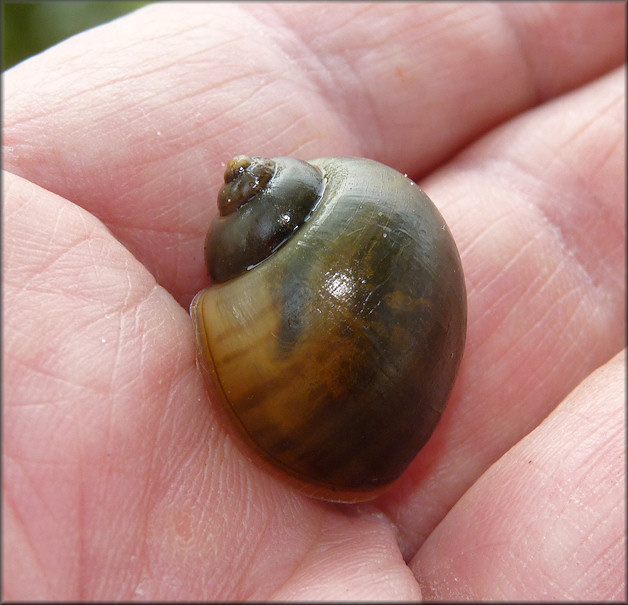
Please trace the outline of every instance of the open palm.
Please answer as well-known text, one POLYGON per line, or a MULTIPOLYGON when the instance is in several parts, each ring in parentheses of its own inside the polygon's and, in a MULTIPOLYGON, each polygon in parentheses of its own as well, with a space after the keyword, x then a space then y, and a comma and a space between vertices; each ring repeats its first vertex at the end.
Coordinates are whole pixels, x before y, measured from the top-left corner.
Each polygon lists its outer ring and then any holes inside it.
POLYGON ((621 599, 625 598, 624 373, 625 320, 624 113, 625 10, 622 4, 199 4, 159 3, 78 36, 10 70, 4 77, 4 452, 4 599, 334 600, 487 599, 621 599), (445 216, 460 250, 468 289, 469 325, 465 355, 449 405, 430 442, 389 492, 369 504, 341 505, 310 500, 263 472, 235 448, 197 370, 189 304, 194 293, 207 285, 201 249, 226 160, 239 153, 303 158, 349 155, 375 158, 417 179, 445 216))

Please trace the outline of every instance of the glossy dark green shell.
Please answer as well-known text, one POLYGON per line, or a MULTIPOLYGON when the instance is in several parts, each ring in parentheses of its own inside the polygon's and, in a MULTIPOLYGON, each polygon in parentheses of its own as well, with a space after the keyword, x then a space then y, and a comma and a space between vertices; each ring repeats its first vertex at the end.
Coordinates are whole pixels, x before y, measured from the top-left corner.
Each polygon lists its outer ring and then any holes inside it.
POLYGON ((246 442, 269 462, 288 473, 308 494, 332 500, 368 500, 401 475, 431 435, 443 411, 461 361, 466 333, 466 292, 459 254, 441 214, 418 186, 399 172, 374 161, 356 158, 329 158, 311 161, 325 176, 325 191, 309 217, 285 244, 253 269, 198 294, 190 308, 196 323, 200 363, 213 391, 217 393, 246 442))
MULTIPOLYGON (((240 167, 232 181, 224 185, 219 194, 219 208, 223 197, 234 196, 237 209, 215 219, 209 228, 205 243, 205 258, 208 272, 214 283, 227 281, 252 268, 280 248, 307 219, 320 199, 324 186, 324 178, 321 171, 308 163, 292 158, 277 158, 273 160, 262 158, 250 158, 251 163, 243 168, 242 156, 238 156, 236 166, 240 167), (270 173, 273 178, 267 183, 270 173)), ((226 176, 231 171, 229 163, 226 176)))

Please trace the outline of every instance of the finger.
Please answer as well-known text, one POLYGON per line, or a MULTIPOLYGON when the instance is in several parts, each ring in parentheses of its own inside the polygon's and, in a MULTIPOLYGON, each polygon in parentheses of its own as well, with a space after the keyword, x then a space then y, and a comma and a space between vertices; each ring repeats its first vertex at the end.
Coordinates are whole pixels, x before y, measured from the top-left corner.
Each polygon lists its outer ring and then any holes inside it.
POLYGON ((625 346, 625 229, 624 74, 622 69, 581 90, 539 108, 490 135, 424 184, 427 192, 442 203, 444 213, 460 246, 468 293, 469 321, 466 351, 457 383, 441 424, 394 494, 383 500, 382 506, 401 528, 406 554, 411 555, 447 511, 486 468, 542 421, 579 382, 625 346))
POLYGON ((605 7, 579 4, 483 4, 453 3, 417 4, 393 3, 384 5, 339 5, 322 10, 278 4, 270 12, 266 6, 253 6, 251 13, 269 28, 285 23, 304 45, 300 49, 285 33, 278 41, 303 65, 308 67, 306 74, 315 79, 313 84, 347 125, 358 149, 415 176, 426 171, 483 132, 523 110, 594 78, 625 61, 623 15, 609 3, 605 7), (573 41, 591 36, 602 44, 593 54, 573 41), (588 19, 592 19, 603 29, 594 34, 588 19), (326 68, 321 74, 313 65, 314 61, 326 68), (611 19, 620 20, 609 28, 611 19))
POLYGON ((576 388, 548 419, 490 468, 453 508, 418 552, 411 565, 427 598, 441 600, 521 600, 538 601, 563 600, 606 601, 626 599, 625 522, 625 357, 622 353, 606 364, 576 388))
POLYGON ((139 572, 146 535, 145 520, 158 494, 170 480, 167 474, 190 455, 189 432, 204 431, 173 422, 177 417, 194 417, 194 406, 200 398, 200 384, 195 391, 190 376, 194 376, 192 334, 186 314, 95 218, 73 204, 6 172, 3 179, 4 259, 4 365, 3 388, 4 401, 3 496, 7 522, 4 590, 11 598, 76 599, 102 594, 112 568, 120 581, 120 590, 127 591, 139 572), (177 449, 165 446, 170 438, 181 441, 177 449))
POLYGON ((419 594, 416 582, 400 555, 392 525, 375 510, 354 514, 304 498, 260 470, 235 450, 206 395, 194 363, 193 335, 189 317, 97 219, 69 202, 7 172, 3 180, 4 239, 3 492, 4 596, 12 600, 265 600, 275 595, 281 599, 368 598, 415 600, 419 594))
POLYGON ((624 50, 623 9, 613 3, 488 6, 471 4, 326 5, 323 11, 314 6, 158 4, 74 38, 6 73, 4 105, 5 167, 95 213, 172 294, 185 306, 206 281, 201 252, 206 225, 215 212, 214 198, 224 164, 235 153, 250 152, 275 156, 367 155, 416 175, 439 163, 484 130, 543 99, 578 85, 622 61, 624 50))
POLYGON ((270 596, 270 600, 303 602, 340 601, 362 602, 371 601, 394 602, 421 601, 421 594, 416 580, 401 556, 391 525, 372 513, 347 511, 348 517, 333 510, 322 517, 316 538, 297 566, 294 561, 288 563, 293 571, 283 584, 270 596))

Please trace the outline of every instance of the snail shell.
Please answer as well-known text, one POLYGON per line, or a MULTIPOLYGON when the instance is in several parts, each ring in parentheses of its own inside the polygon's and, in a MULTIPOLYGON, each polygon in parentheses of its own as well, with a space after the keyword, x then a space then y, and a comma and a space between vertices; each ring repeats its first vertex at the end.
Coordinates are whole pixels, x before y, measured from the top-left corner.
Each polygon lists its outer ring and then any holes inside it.
POLYGON ((211 225, 205 242, 206 262, 214 284, 195 296, 190 309, 196 329, 198 363, 212 392, 219 398, 238 430, 239 440, 309 496, 336 501, 371 500, 400 476, 430 437, 444 409, 462 357, 466 332, 466 291, 459 253, 444 220, 430 199, 410 178, 378 162, 360 158, 323 158, 305 162, 291 158, 264 159, 238 156, 226 167, 225 184, 219 194, 219 215, 211 225))

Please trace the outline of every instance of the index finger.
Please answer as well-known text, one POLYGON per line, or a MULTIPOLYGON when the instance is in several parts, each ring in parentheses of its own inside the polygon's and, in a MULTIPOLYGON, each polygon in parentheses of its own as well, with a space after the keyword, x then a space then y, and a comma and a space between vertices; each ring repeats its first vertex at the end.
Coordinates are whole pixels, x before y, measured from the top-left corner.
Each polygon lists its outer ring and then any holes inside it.
POLYGON ((258 5, 248 4, 185 5, 164 3, 150 6, 120 20, 82 34, 9 71, 5 76, 4 167, 78 204, 97 215, 184 306, 207 280, 201 256, 204 228, 215 213, 214 194, 207 185, 219 182, 224 162, 237 153, 314 157, 324 155, 363 155, 383 161, 415 176, 437 165, 483 131, 538 102, 595 77, 623 60, 624 44, 623 9, 614 3, 526 5, 424 4, 258 5))

